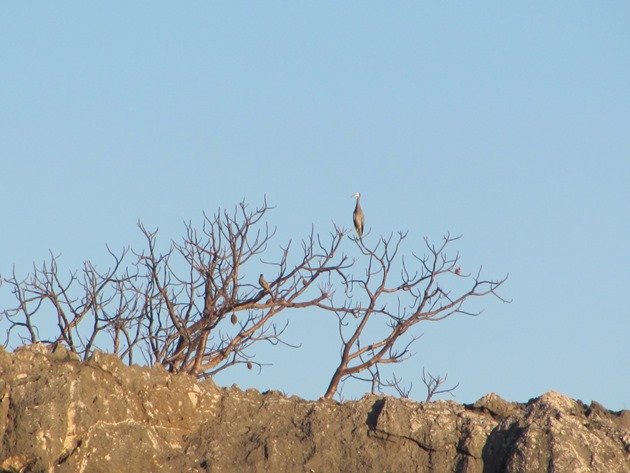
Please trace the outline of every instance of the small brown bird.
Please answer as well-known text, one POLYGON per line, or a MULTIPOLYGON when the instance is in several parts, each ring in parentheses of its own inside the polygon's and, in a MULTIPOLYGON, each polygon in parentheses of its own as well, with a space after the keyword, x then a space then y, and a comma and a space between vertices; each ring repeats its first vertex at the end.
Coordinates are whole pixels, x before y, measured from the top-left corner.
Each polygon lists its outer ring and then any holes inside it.
POLYGON ((232 324, 235 325, 237 324, 238 320, 238 319, 235 313, 234 312, 231 316, 231 320, 230 318, 232 324))
POLYGON ((352 196, 356 198, 356 205, 353 214, 353 220, 356 232, 360 240, 363 234, 364 226, 364 213, 361 207, 360 202, 360 194, 361 193, 357 192, 352 196))
POLYGON ((247 369, 250 370, 251 370, 253 366, 251 362, 249 360, 247 363, 247 369))
POLYGON ((259 283, 262 288, 268 293, 271 294, 271 289, 269 284, 265 279, 263 275, 264 274, 260 274, 259 279, 259 283))

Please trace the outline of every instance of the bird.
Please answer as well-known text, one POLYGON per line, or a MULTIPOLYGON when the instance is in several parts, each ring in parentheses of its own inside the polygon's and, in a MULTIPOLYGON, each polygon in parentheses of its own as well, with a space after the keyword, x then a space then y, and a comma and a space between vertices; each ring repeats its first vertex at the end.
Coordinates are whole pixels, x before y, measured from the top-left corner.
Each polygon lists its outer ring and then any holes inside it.
POLYGON ((261 273, 259 277, 259 283, 262 288, 268 293, 271 294, 271 289, 269 284, 265 279, 262 273, 261 273))
POLYGON ((356 198, 356 205, 353 214, 353 220, 356 232, 360 240, 363 234, 364 224, 364 213, 361 207, 360 203, 360 199, 361 193, 357 192, 352 196, 356 198))
POLYGON ((235 325, 238 323, 238 319, 235 313, 234 312, 231 316, 231 320, 230 318, 232 324, 235 325))

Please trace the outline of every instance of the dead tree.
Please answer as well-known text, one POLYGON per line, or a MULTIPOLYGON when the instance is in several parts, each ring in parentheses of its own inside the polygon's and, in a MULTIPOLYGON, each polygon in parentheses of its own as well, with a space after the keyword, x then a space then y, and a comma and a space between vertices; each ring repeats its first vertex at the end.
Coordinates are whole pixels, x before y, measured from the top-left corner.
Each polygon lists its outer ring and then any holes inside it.
POLYGON ((242 203, 235 213, 220 212, 212 217, 206 216, 201 231, 196 230, 189 223, 183 243, 174 245, 167 254, 157 254, 154 233, 142 228, 148 243, 148 252, 138 255, 139 263, 145 270, 144 284, 134 288, 137 294, 147 297, 142 319, 146 322, 152 362, 158 362, 175 372, 184 371, 201 377, 210 376, 227 367, 239 363, 253 363, 248 350, 256 342, 285 343, 281 337, 287 325, 277 326, 272 319, 284 310, 311 307, 329 308, 327 302, 333 294, 328 275, 349 268, 346 256, 336 255, 344 233, 337 228, 326 243, 313 233, 301 244, 301 258, 292 266, 289 261, 290 243, 282 249, 277 262, 266 262, 269 269, 265 278, 245 272, 246 264, 264 253, 274 232, 266 225, 262 228, 255 228, 268 209, 266 205, 250 213, 242 203), (177 275, 171 259, 175 253, 182 258, 188 271, 185 279, 177 275), (220 328, 224 320, 236 321, 238 328, 236 334, 220 328))
POLYGON ((143 251, 123 251, 118 255, 110 252, 115 261, 110 269, 100 272, 90 262, 64 279, 58 268, 58 258, 52 254, 49 262, 36 267, 28 278, 20 280, 14 275, 4 280, 11 289, 17 301, 16 306, 0 313, 8 324, 6 344, 43 342, 54 346, 61 343, 85 359, 96 349, 114 352, 131 364, 140 355, 149 365, 161 364, 172 372, 186 372, 203 379, 238 363, 261 366, 253 358, 251 347, 258 342, 287 343, 282 336, 288 322, 276 325, 274 318, 286 309, 313 307, 331 310, 330 301, 332 295, 331 274, 341 273, 350 266, 347 258, 338 252, 344 233, 336 228, 325 241, 312 232, 302 243, 296 259, 288 242, 274 261, 261 261, 275 233, 263 220, 270 208, 265 201, 262 206, 251 211, 243 202, 231 212, 221 210, 212 216, 204 214, 202 227, 198 230, 190 223, 186 224, 186 235, 181 242, 172 242, 164 252, 159 251, 157 232, 138 224, 147 244, 143 251), (259 278, 261 264, 265 269, 265 278, 259 278), (264 280, 267 287, 261 287, 258 280, 264 280), (129 256, 133 258, 131 263, 123 264, 129 256))
POLYGON ((70 272, 65 278, 60 272, 58 266, 58 257, 51 252, 49 261, 33 267, 33 272, 23 280, 18 279, 14 269, 12 277, 2 279, 10 288, 17 302, 16 307, 0 311, 0 316, 8 322, 5 346, 17 338, 21 344, 43 342, 55 346, 61 343, 74 353, 87 355, 103 344, 108 335, 113 351, 129 362, 133 362, 133 348, 140 336, 133 323, 135 301, 123 288, 133 277, 126 269, 121 271, 122 264, 127 254, 125 249, 118 255, 107 248, 114 261, 112 267, 100 272, 91 262, 85 262, 81 271, 70 272))
POLYGON ((401 395, 409 395, 398 379, 383 381, 378 367, 403 361, 410 356, 409 347, 418 336, 407 337, 410 329, 420 322, 438 321, 456 314, 477 315, 463 307, 471 297, 493 295, 503 300, 496 291, 506 280, 482 280, 480 271, 473 275, 461 273, 459 255, 447 256, 446 247, 456 239, 447 235, 438 247, 425 240, 429 255, 414 256, 411 267, 398 253, 406 234, 379 239, 374 247, 366 245, 365 240, 352 238, 361 257, 351 260, 340 251, 347 232, 337 227, 324 239, 312 231, 295 252, 291 242, 280 248, 276 257, 263 260, 275 233, 264 220, 270 208, 266 202, 251 211, 243 202, 231 212, 224 210, 205 216, 200 229, 187 222, 183 239, 160 248, 157 232, 138 224, 146 242, 142 251, 109 252, 114 261, 106 271, 87 261, 81 270, 64 275, 59 269, 57 256, 52 254, 49 261, 33 268, 31 275, 21 280, 15 274, 0 281, 11 289, 17 305, 0 312, 0 322, 7 327, 6 345, 40 342, 54 346, 62 344, 85 360, 97 349, 114 353, 130 364, 139 359, 150 365, 160 364, 172 372, 186 372, 203 379, 236 364, 262 367, 251 347, 260 342, 290 344, 282 338, 289 319, 277 324, 278 315, 289 309, 317 308, 337 314, 342 354, 324 396, 331 399, 345 379, 354 378, 372 382, 372 391, 395 387, 401 395), (364 266, 363 276, 352 275, 364 266))
POLYGON ((453 391, 459 386, 459 382, 451 387, 447 388, 446 387, 442 388, 442 387, 446 382, 448 378, 448 374, 444 375, 443 377, 439 375, 435 376, 430 373, 423 368, 422 373, 422 381, 426 388, 427 396, 426 394, 425 402, 430 402, 435 395, 447 393, 452 395, 453 391))
MULTIPOLYGON (((394 372, 391 378, 383 379, 379 368, 379 364, 377 363, 366 369, 369 376, 354 375, 348 376, 357 380, 367 382, 371 384, 371 394, 384 393, 388 390, 395 392, 400 397, 406 399, 410 397, 414 385, 411 381, 408 386, 403 385, 403 379, 397 376, 394 372)), ((448 378, 448 374, 435 376, 423 368, 421 379, 426 389, 426 395, 425 402, 432 400, 434 396, 447 393, 454 397, 453 393, 459 385, 459 382, 450 387, 442 387, 446 382, 448 378)), ((341 384, 338 393, 343 389, 341 384)))
POLYGON ((425 238, 428 254, 423 256, 412 255, 419 269, 415 270, 403 258, 397 259, 401 245, 407 234, 401 232, 396 237, 380 238, 374 247, 369 247, 362 239, 353 239, 365 260, 365 272, 363 276, 350 276, 342 281, 346 298, 342 306, 335 309, 341 341, 340 361, 333 374, 323 398, 331 399, 342 382, 350 378, 372 382, 372 389, 382 384, 377 366, 402 362, 410 356, 409 348, 418 337, 412 335, 408 341, 403 336, 419 322, 439 321, 456 314, 478 315, 480 312, 472 312, 464 308, 466 302, 473 297, 492 295, 507 303, 496 291, 506 281, 507 276, 499 280, 481 279, 481 267, 475 275, 461 273, 459 253, 449 256, 446 252, 447 246, 460 237, 445 236, 440 245, 433 245, 425 238), (366 372, 372 373, 371 379, 359 375, 366 372), (448 285, 455 285, 459 289, 447 290, 448 285), (393 271, 399 272, 399 276, 394 278, 393 271))

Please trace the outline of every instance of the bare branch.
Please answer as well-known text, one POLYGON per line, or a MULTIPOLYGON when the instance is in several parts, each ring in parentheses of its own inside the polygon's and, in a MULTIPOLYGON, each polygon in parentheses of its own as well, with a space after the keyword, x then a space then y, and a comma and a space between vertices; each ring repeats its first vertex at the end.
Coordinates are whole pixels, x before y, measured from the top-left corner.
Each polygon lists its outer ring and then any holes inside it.
POLYGON ((32 274, 23 281, 15 276, 3 280, 12 291, 17 305, 0 313, 7 324, 7 345, 42 341, 53 346, 61 343, 85 359, 96 349, 113 352, 130 363, 139 356, 150 364, 163 364, 170 372, 186 372, 199 377, 206 377, 232 366, 243 364, 262 368, 266 363, 253 361, 253 346, 261 342, 299 347, 284 338, 288 319, 276 324, 276 318, 287 310, 313 307, 331 311, 334 292, 330 276, 342 274, 353 264, 338 250, 346 233, 337 228, 325 239, 313 232, 298 246, 289 243, 280 247, 280 257, 270 261, 262 260, 276 232, 265 220, 270 207, 265 199, 259 207, 251 207, 242 202, 229 211, 220 209, 213 214, 204 213, 200 228, 187 221, 182 241, 160 244, 157 231, 137 222, 145 243, 141 250, 114 252, 107 248, 114 263, 104 270, 87 261, 80 270, 65 275, 58 267, 58 256, 51 254, 47 262, 34 266, 32 274), (49 321, 55 321, 56 330, 40 334, 37 327, 50 326, 49 321), (261 263, 265 266, 264 276, 259 276, 261 263))
POLYGON ((453 386, 449 388, 439 388, 447 381, 448 375, 447 373, 444 377, 438 376, 434 376, 430 373, 425 371, 423 367, 422 374, 422 380, 426 388, 427 393, 426 397, 425 402, 429 402, 434 396, 440 394, 447 393, 454 397, 453 392, 459 385, 459 382, 453 386))
POLYGON ((447 234, 437 246, 424 239, 428 253, 422 256, 412 253, 415 260, 420 263, 420 269, 412 269, 404 258, 397 259, 407 233, 399 232, 396 236, 380 237, 374 245, 367 244, 365 236, 361 239, 352 239, 362 256, 362 262, 365 269, 363 276, 349 275, 343 281, 346 298, 342 306, 333 308, 337 316, 341 347, 340 360, 323 397, 331 399, 339 385, 349 377, 369 382, 375 387, 401 387, 396 377, 391 381, 375 380, 379 365, 400 363, 411 356, 409 349, 417 337, 406 338, 407 332, 418 323, 443 320, 456 314, 479 315, 481 311, 471 311, 465 307, 471 298, 492 295, 504 302, 509 302, 496 292, 507 281, 507 276, 499 280, 481 279, 481 267, 474 276, 462 274, 459 253, 452 255, 447 254, 447 247, 461 237, 447 234), (444 290, 450 277, 469 281, 468 289, 444 290), (356 375, 365 371, 372 374, 368 379, 356 375))
MULTIPOLYGON (((231 210, 219 209, 214 214, 204 213, 200 226, 184 222, 184 237, 164 244, 158 241, 158 229, 150 229, 138 221, 144 244, 140 250, 123 249, 117 253, 106 247, 112 263, 105 269, 87 261, 77 271, 67 272, 59 268, 59 255, 53 254, 22 280, 14 272, 7 278, 0 278, 0 285, 9 289, 16 304, 0 312, 0 320, 6 328, 5 346, 42 342, 54 347, 61 344, 85 359, 98 349, 114 353, 130 364, 139 359, 151 365, 160 364, 171 372, 185 372, 203 379, 239 364, 260 370, 267 364, 254 358, 257 343, 300 347, 285 338, 291 312, 309 307, 336 315, 341 356, 323 397, 332 398, 347 379, 369 382, 372 392, 392 389, 405 398, 411 391, 395 376, 384 380, 380 372, 411 357, 411 345, 419 338, 412 330, 418 323, 439 321, 454 315, 478 315, 482 312, 469 304, 473 298, 491 296, 508 303, 497 291, 508 278, 493 280, 482 277, 482 271, 463 271, 459 253, 447 251, 461 236, 445 235, 436 245, 425 238, 425 254, 411 253, 411 257, 401 256, 407 235, 406 231, 373 238, 369 231, 356 238, 337 225, 324 237, 313 230, 301 241, 289 241, 274 248, 272 244, 276 231, 266 220, 270 207, 266 199, 256 208, 241 202, 231 210), (356 258, 345 255, 341 246, 349 240, 356 258)), ((445 379, 422 373, 430 396, 451 391, 441 387, 445 379)))

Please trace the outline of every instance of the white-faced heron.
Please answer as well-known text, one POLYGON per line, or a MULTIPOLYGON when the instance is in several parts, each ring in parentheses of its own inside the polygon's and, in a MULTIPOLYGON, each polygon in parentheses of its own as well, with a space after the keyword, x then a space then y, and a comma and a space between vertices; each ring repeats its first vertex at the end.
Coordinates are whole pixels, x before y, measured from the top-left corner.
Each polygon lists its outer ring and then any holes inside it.
POLYGON ((355 229, 360 240, 363 234, 364 226, 364 213, 361 207, 360 202, 360 194, 361 193, 357 192, 353 195, 356 199, 356 205, 353 214, 353 218, 355 229))

